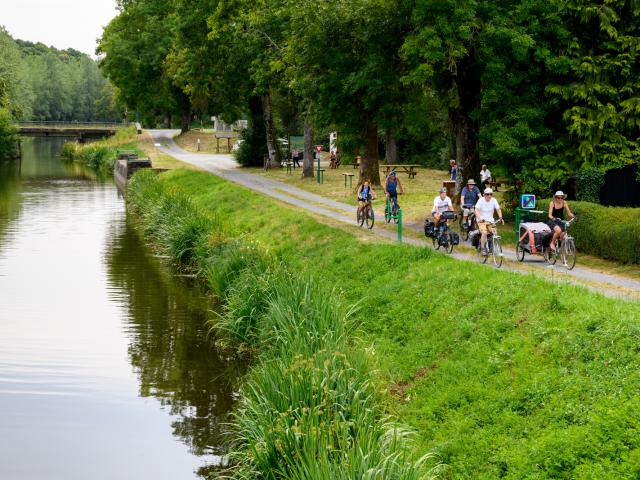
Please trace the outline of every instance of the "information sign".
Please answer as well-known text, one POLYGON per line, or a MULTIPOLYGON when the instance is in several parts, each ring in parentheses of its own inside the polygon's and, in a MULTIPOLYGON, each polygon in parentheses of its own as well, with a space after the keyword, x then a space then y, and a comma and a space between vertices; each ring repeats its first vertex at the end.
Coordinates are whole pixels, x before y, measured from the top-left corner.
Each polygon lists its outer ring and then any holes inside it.
POLYGON ((536 199, 535 195, 531 194, 523 194, 521 197, 521 208, 524 209, 535 209, 536 205, 536 199))

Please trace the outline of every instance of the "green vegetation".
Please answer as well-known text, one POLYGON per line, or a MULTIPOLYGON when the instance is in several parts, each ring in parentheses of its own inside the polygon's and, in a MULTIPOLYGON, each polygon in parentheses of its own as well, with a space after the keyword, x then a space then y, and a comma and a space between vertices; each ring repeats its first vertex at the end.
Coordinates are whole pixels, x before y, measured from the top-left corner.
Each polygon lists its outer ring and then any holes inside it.
POLYGON ((23 120, 52 121, 118 121, 122 119, 121 111, 116 104, 114 87, 105 79, 99 70, 96 62, 87 55, 72 49, 60 50, 40 44, 14 39, 0 26, 0 102, 0 106, 8 109, 14 119, 23 120))
POLYGON ((236 436, 230 472, 235 478, 361 478, 364 474, 375 479, 400 479, 425 478, 424 460, 412 460, 407 439, 409 434, 388 419, 370 378, 368 359, 362 350, 353 348, 347 333, 353 326, 350 311, 343 306, 336 292, 302 276, 289 274, 259 247, 245 241, 227 237, 225 226, 217 217, 203 214, 184 193, 168 191, 152 172, 142 172, 133 178, 128 189, 128 206, 138 217, 146 235, 181 267, 197 272, 214 294, 226 301, 226 312, 213 327, 219 337, 230 339, 237 348, 246 347, 259 358, 259 362, 249 374, 240 391, 240 399, 235 418, 236 436))
POLYGON ((118 130, 114 136, 97 142, 85 144, 81 144, 77 142, 68 142, 64 144, 61 153, 61 157, 67 160, 82 163, 94 169, 107 173, 113 172, 117 150, 131 150, 140 153, 136 146, 137 136, 135 127, 130 127, 118 130))
MULTIPOLYGON (((246 468, 257 469, 264 460, 283 470, 271 470, 266 478, 294 477, 309 463, 317 467, 318 478, 328 478, 325 458, 308 457, 318 452, 308 442, 330 441, 301 423, 286 436, 285 426, 294 424, 299 410, 286 411, 272 390, 285 391, 309 408, 306 387, 313 392, 320 380, 312 368, 328 368, 327 379, 343 368, 345 359, 327 356, 320 349, 296 359, 298 352, 327 339, 344 338, 348 350, 340 350, 356 372, 363 368, 357 352, 366 347, 368 365, 374 362, 376 374, 371 377, 375 392, 387 401, 385 411, 418 432, 412 453, 436 452, 427 465, 443 462, 443 478, 632 478, 640 473, 639 397, 640 379, 640 306, 606 298, 580 288, 460 262, 421 248, 380 243, 320 224, 312 218, 207 174, 175 170, 156 179, 142 174, 133 179, 127 200, 146 232, 171 251, 223 293, 226 309, 215 330, 215 338, 229 341, 256 355, 259 362, 248 377, 238 409, 239 445, 253 455, 246 468), (266 457, 278 448, 287 448, 293 440, 301 453, 294 468, 285 455, 266 457), (310 319, 333 332, 327 337, 306 326, 310 319), (268 430, 259 418, 268 408, 270 425, 284 428, 268 430), (290 335, 291 324, 303 326, 304 335, 290 335), (341 305, 357 304, 359 308, 349 316, 341 305), (285 360, 277 355, 292 345, 285 360), (293 279, 280 271, 299 272, 293 279)), ((356 407, 340 404, 342 410, 356 407)), ((385 422, 381 414, 376 425, 385 422)))
POLYGON ((0 107, 0 160, 13 158, 16 156, 18 140, 19 142, 18 130, 12 122, 9 112, 5 109, 0 107))

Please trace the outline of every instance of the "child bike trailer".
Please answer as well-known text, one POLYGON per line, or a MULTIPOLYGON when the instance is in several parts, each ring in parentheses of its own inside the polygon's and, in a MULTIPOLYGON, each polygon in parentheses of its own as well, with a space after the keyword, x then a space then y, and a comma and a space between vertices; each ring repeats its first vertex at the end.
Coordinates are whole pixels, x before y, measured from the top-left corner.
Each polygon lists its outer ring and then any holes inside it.
POLYGON ((519 224, 519 234, 516 248, 518 260, 523 262, 524 256, 524 252, 531 254, 538 254, 543 253, 544 249, 549 247, 550 241, 553 235, 551 229, 547 224, 540 222, 524 222, 519 224))

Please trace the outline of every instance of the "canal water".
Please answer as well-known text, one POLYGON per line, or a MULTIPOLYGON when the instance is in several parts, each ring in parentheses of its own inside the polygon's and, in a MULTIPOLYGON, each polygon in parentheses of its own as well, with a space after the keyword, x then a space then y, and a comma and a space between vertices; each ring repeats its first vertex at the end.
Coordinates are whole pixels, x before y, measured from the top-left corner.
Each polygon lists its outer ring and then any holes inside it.
POLYGON ((0 163, 0 480, 196 479, 221 460, 224 424, 233 398, 233 367, 219 358, 206 341, 206 323, 211 307, 201 291, 179 278, 175 278, 135 232, 126 216, 124 202, 111 180, 100 179, 81 167, 60 162, 58 155, 63 142, 51 139, 24 139, 22 163, 0 163))

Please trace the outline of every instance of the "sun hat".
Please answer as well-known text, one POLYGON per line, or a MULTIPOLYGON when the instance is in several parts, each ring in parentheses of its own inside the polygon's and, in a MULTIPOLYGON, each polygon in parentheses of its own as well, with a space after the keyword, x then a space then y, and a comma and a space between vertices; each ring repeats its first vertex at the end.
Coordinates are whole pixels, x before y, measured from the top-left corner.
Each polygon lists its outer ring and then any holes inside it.
POLYGON ((554 197, 562 197, 563 199, 566 198, 566 194, 565 194, 560 190, 555 192, 554 197))
POLYGON ((486 194, 493 194, 493 190, 490 188, 486 188, 483 193, 486 194))
POLYGON ((467 182, 467 185, 475 185, 476 183, 474 179, 473 178, 469 178, 467 182))
POLYGON ((443 189, 442 187, 439 191, 439 193, 447 193, 447 189, 443 187, 443 189))

